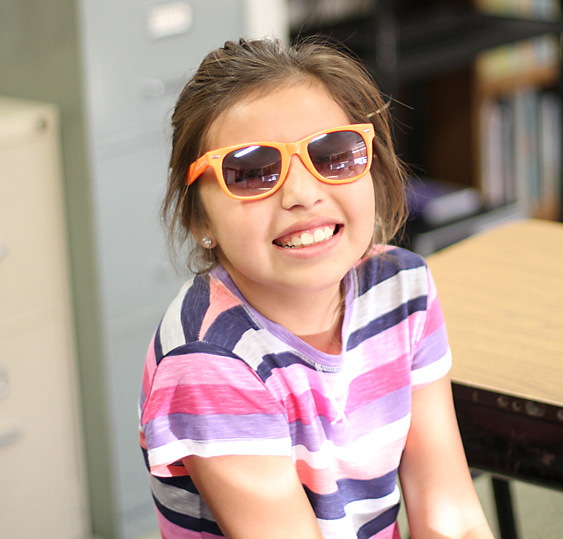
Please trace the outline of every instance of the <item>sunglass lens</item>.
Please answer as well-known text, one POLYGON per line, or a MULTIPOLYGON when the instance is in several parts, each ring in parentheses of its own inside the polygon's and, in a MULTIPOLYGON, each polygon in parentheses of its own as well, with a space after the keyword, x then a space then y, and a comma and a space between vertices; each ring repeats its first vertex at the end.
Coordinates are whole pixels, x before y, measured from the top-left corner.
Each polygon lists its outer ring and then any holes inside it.
POLYGON ((308 152, 315 169, 325 178, 332 180, 340 180, 344 181, 358 176, 365 172, 368 164, 368 154, 365 142, 361 135, 353 131, 338 131, 320 135, 309 143, 308 152))
POLYGON ((275 187, 279 180, 281 169, 281 155, 277 149, 265 146, 252 145, 244 148, 238 149, 226 155, 223 160, 222 171, 227 187, 232 194, 244 197, 251 197, 269 191, 275 187))

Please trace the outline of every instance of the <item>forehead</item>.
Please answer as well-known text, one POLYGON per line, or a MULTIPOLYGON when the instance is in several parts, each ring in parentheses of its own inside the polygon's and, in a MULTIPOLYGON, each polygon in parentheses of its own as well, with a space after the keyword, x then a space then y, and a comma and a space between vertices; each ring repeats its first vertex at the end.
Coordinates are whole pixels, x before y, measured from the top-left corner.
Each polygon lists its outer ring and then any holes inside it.
POLYGON ((274 87, 247 95, 224 110, 211 125, 207 137, 209 149, 225 147, 248 142, 269 141, 289 142, 298 140, 308 135, 327 128, 350 124, 350 119, 347 113, 334 99, 325 86, 319 83, 308 82, 274 87))

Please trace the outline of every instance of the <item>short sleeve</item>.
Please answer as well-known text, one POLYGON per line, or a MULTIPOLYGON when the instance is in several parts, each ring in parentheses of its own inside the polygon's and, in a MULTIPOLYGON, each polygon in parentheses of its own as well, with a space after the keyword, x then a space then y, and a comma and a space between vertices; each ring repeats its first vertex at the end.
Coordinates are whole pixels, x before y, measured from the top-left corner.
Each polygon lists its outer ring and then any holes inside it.
POLYGON ((441 378, 449 372, 452 362, 452 358, 445 323, 436 288, 430 271, 427 267, 427 278, 428 282, 427 293, 427 302, 424 327, 413 351, 413 357, 411 377, 413 389, 417 389, 441 378))
POLYGON ((186 473, 178 464, 181 459, 188 456, 256 455, 291 456, 291 440, 286 412, 280 402, 274 398, 263 382, 250 367, 237 357, 205 352, 189 352, 169 355, 163 358, 155 369, 145 369, 145 376, 151 376, 151 380, 143 382, 144 392, 141 413, 141 441, 147 452, 151 474, 164 477, 186 473))

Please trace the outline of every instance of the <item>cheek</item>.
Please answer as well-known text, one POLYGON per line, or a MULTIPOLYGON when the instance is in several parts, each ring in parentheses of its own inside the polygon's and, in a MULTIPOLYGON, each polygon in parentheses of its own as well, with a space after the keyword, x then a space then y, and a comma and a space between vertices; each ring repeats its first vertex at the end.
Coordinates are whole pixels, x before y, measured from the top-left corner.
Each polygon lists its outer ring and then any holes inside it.
POLYGON ((204 225, 208 231, 215 235, 219 233, 220 226, 224 219, 218 218, 221 216, 228 216, 229 212, 223 207, 230 201, 223 192, 214 177, 212 171, 208 171, 198 179, 199 185, 199 196, 201 207, 201 214, 205 216, 204 225))
POLYGON ((364 178, 362 179, 355 193, 354 200, 351 205, 356 219, 365 224, 366 228, 373 228, 375 225, 375 191, 372 179, 370 173, 364 178))
POLYGON ((359 245, 358 246, 362 251, 362 256, 370 249, 375 239, 376 214, 375 205, 375 192, 371 176, 369 176, 356 194, 354 200, 351 204, 352 217, 354 224, 354 233, 357 237, 359 245))
POLYGON ((268 205, 266 200, 253 203, 243 203, 229 198, 219 189, 218 191, 212 184, 202 194, 203 205, 208 216, 207 228, 218 243, 218 252, 227 257, 238 256, 240 252, 247 253, 252 250, 264 240, 265 231, 269 222, 268 205))

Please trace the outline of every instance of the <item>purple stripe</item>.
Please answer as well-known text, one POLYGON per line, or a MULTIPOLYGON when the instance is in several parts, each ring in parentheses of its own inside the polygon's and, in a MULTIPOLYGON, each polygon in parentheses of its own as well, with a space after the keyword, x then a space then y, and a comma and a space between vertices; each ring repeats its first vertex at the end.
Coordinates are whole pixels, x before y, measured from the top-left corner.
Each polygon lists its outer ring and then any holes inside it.
POLYGON ((446 327, 443 323, 439 328, 431 334, 425 337, 419 344, 413 360, 413 370, 424 367, 436 361, 444 356, 448 350, 448 341, 446 327))
POLYGON ((179 440, 188 439, 196 441, 225 441, 245 439, 253 440, 266 439, 272 440, 285 438, 289 436, 288 426, 285 416, 268 414, 222 415, 206 415, 202 416, 187 414, 178 413, 153 419, 144 426, 148 449, 153 449, 179 440))
POLYGON ((349 351, 360 345, 365 341, 400 324, 406 320, 413 314, 417 312, 425 312, 427 305, 427 296, 419 296, 421 297, 411 299, 389 312, 373 320, 363 327, 357 330, 350 336, 346 345, 346 350, 349 351))
POLYGON ((386 426, 405 417, 410 412, 411 394, 411 386, 406 386, 370 403, 347 415, 347 421, 331 425, 328 419, 323 416, 318 416, 318 420, 311 424, 305 424, 300 420, 293 422, 290 426, 292 445, 302 445, 310 451, 318 451, 325 440, 333 442, 336 446, 344 447, 379 428, 386 426), (319 435, 321 428, 323 433, 319 435))

